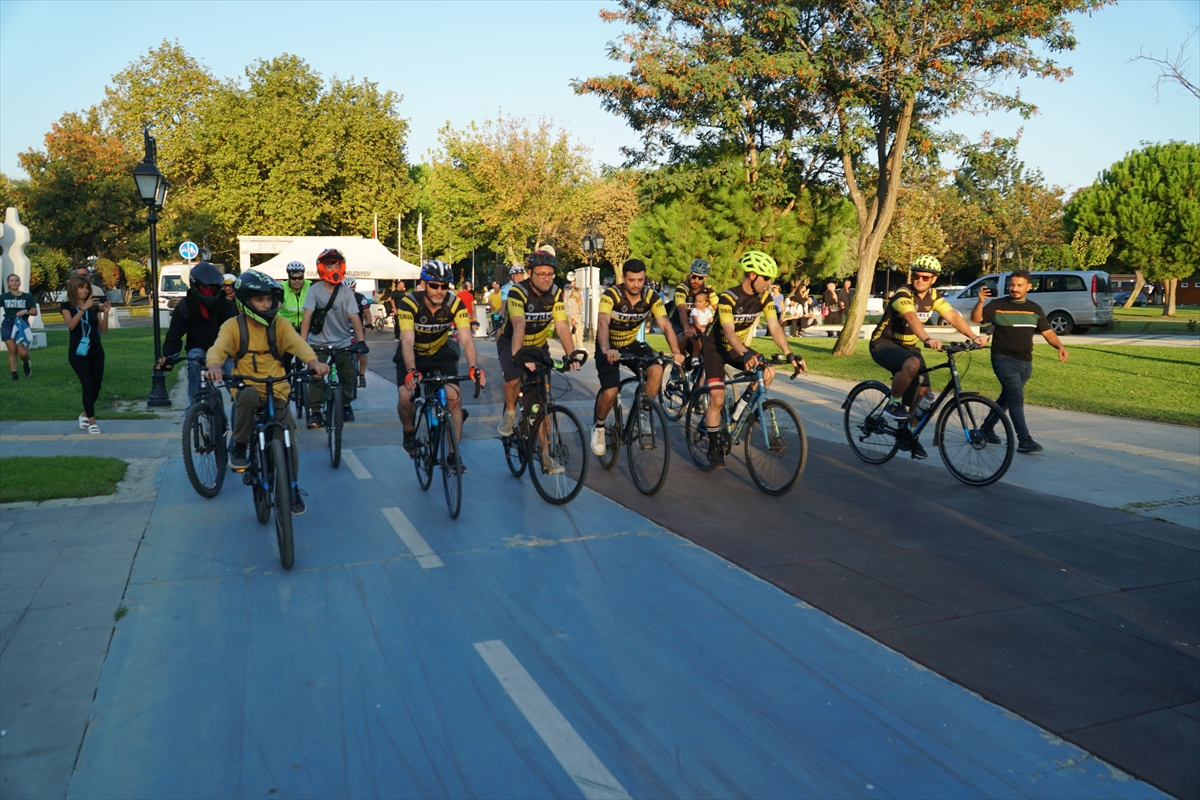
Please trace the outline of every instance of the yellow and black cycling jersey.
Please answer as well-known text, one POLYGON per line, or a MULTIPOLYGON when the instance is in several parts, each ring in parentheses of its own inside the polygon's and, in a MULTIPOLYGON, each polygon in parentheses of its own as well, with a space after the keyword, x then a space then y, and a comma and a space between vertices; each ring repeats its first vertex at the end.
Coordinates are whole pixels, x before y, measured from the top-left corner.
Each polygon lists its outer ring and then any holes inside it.
POLYGON ((931 288, 924 298, 918 297, 913 287, 909 285, 897 289, 886 307, 882 318, 870 337, 872 342, 882 338, 892 338, 896 343, 909 347, 917 347, 920 343, 918 337, 912 333, 908 323, 903 316, 909 312, 916 312, 918 318, 924 325, 935 310, 942 318, 948 318, 955 312, 947 301, 939 295, 936 289, 931 288))
POLYGON ((448 292, 442 304, 434 310, 430 310, 424 290, 408 293, 397 305, 396 320, 399 331, 414 330, 414 353, 417 358, 425 358, 435 355, 449 343, 452 326, 466 335, 470 335, 470 317, 464 303, 454 293, 448 292))
POLYGON ((531 284, 532 278, 512 285, 507 298, 507 320, 500 338, 511 341, 513 332, 512 318, 524 318, 525 330, 522 346, 531 347, 542 347, 549 337, 552 322, 568 321, 562 291, 554 284, 546 293, 538 294, 531 284))
POLYGON ((636 340, 639 327, 647 320, 653 320, 666 315, 665 308, 657 293, 645 286, 640 296, 636 301, 631 301, 625 293, 624 284, 618 284, 605 290, 600 299, 598 307, 598 314, 609 314, 609 340, 611 348, 618 349, 626 346, 636 340))
MULTIPOLYGON (((683 308, 690 312, 694 307, 696 294, 700 293, 693 290, 687 281, 676 286, 674 299, 676 310, 683 308)), ((700 290, 708 294, 710 306, 715 309, 718 301, 718 293, 711 287, 706 285, 700 290)))
POLYGON ((746 347, 750 347, 759 317, 764 314, 769 321, 777 319, 776 309, 769 295, 769 289, 757 294, 746 292, 740 284, 720 293, 716 306, 716 313, 706 332, 720 349, 727 352, 733 350, 726 338, 723 326, 724 322, 732 322, 737 336, 746 347))

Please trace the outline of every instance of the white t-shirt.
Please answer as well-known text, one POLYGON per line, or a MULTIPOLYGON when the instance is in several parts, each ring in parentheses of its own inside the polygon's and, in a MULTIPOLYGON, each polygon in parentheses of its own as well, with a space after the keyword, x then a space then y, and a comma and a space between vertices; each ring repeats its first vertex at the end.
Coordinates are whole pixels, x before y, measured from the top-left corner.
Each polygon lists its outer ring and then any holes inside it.
POLYGON ((713 318, 713 312, 711 308, 707 308, 701 309, 697 308, 693 308, 690 313, 690 319, 693 325, 697 327, 707 327, 713 318))

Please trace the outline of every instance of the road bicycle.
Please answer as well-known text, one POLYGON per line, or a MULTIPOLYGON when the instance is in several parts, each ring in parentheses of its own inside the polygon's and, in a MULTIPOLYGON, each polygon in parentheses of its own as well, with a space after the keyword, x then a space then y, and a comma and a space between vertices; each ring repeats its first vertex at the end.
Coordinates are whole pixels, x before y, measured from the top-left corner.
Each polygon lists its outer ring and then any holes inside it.
POLYGON ((615 465, 618 453, 623 443, 626 447, 627 459, 632 479, 638 490, 647 495, 655 495, 664 484, 669 469, 671 452, 667 416, 659 402, 648 396, 646 389, 646 370, 656 364, 677 364, 672 357, 660 355, 648 356, 623 356, 619 362, 633 371, 634 376, 623 379, 613 405, 605 419, 605 454, 598 457, 602 467, 608 471, 615 465), (629 413, 625 418, 622 395, 630 394, 629 413))
POLYGON ((852 449, 859 458, 868 463, 881 464, 891 459, 901 449, 908 450, 932 420, 936 419, 934 441, 948 470, 963 483, 975 486, 987 486, 999 480, 1011 465, 1015 451, 1016 439, 1010 420, 994 401, 977 393, 962 391, 955 355, 980 349, 979 345, 967 342, 946 344, 941 351, 947 358, 946 363, 924 370, 928 374, 940 369, 949 369, 950 379, 946 388, 923 414, 919 412, 914 422, 898 422, 883 415, 883 409, 892 400, 890 387, 881 381, 871 380, 861 382, 852 389, 843 404, 845 433, 852 449), (990 442, 982 429, 985 420, 993 413, 997 419, 993 434, 998 442, 990 442))
MULTIPOLYGON (((227 439, 229 429, 220 388, 210 383, 204 373, 205 357, 186 358, 201 365, 200 386, 185 413, 182 429, 182 448, 185 471, 192 487, 201 496, 210 499, 217 496, 223 485, 228 460, 227 439)), ((185 359, 182 355, 168 356, 164 364, 169 367, 185 359)))
POLYGON ((357 345, 345 347, 312 346, 315 353, 328 355, 328 364, 331 370, 324 379, 325 399, 323 409, 325 426, 327 433, 327 445, 332 467, 336 468, 340 467, 344 423, 343 398, 344 394, 338 373, 336 356, 342 353, 349 353, 355 356, 351 359, 352 369, 355 365, 359 350, 357 345))
MULTIPOLYGON (((568 371, 573 363, 586 364, 587 352, 576 351, 557 363, 539 349, 527 358, 537 365, 533 371, 522 370, 518 403, 518 419, 512 435, 501 437, 507 464, 514 477, 520 478, 528 468, 535 489, 545 501, 557 505, 568 503, 578 495, 586 478, 589 452, 583 427, 578 418, 570 409, 556 404, 551 387, 551 373, 568 371)), ((523 355, 520 351, 514 360, 521 366, 523 355)))
MULTIPOLYGON (((459 516, 461 505, 462 462, 459 438, 455 431, 447 398, 446 385, 473 379, 466 376, 446 376, 436 371, 421 378, 421 393, 414 401, 416 422, 414 433, 415 447, 411 455, 421 490, 428 490, 431 484, 434 467, 441 467, 447 506, 452 520, 459 516)), ((478 398, 481 386, 475 378, 474 397, 478 398)))
MULTIPOLYGON (((294 563, 294 549, 292 519, 292 502, 298 489, 291 458, 293 444, 290 431, 275 418, 274 384, 292 380, 295 372, 276 378, 258 378, 242 375, 232 375, 225 381, 228 387, 246 391, 256 391, 249 383, 265 384, 266 402, 255 414, 253 433, 248 446, 248 466, 243 473, 243 482, 252 488, 253 501, 258 523, 266 525, 274 511, 276 534, 281 563, 284 569, 291 569, 294 563)), ((311 374, 306 368, 299 371, 302 376, 311 374)))
MULTIPOLYGON (((768 399, 764 376, 765 361, 761 359, 756 369, 738 372, 724 380, 725 399, 721 412, 718 440, 724 455, 729 455, 737 444, 743 443, 746 464, 752 480, 760 490, 769 495, 780 496, 792 490, 805 470, 807 461, 807 438, 803 423, 788 403, 777 399, 768 399), (748 384, 736 402, 734 389, 740 384, 748 384)), ((685 423, 686 444, 693 463, 706 472, 713 469, 709 456, 710 439, 704 421, 711 391, 708 386, 698 386, 688 401, 685 423)), ((769 360, 777 364, 788 363, 786 356, 777 355, 769 360)), ((801 370, 798 364, 790 378, 795 379, 801 370)))
POLYGON ((687 404, 696 387, 703 384, 704 374, 703 359, 690 355, 681 366, 672 359, 670 363, 665 365, 662 387, 660 391, 659 401, 668 418, 673 421, 679 421, 686 410, 687 404))
MULTIPOLYGON (((290 399, 294 407, 294 416, 298 425, 306 426, 309 420, 308 401, 309 380, 302 372, 294 373, 300 376, 289 381, 290 387, 290 399)), ((298 359, 295 363, 299 363, 298 359)))

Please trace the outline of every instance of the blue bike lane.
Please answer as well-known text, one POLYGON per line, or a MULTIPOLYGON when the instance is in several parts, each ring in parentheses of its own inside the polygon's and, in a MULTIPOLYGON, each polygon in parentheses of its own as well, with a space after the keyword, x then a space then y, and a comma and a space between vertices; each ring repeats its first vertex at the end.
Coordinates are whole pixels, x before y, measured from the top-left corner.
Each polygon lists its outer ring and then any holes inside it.
POLYGON ((564 509, 542 503, 528 480, 508 476, 496 441, 467 441, 462 515, 448 519, 438 473, 429 492, 420 492, 407 456, 391 445, 354 450, 335 471, 321 450, 302 452, 302 483, 310 492, 307 514, 295 519, 297 566, 287 573, 279 567, 272 524, 255 523, 248 489, 231 475, 218 498, 204 502, 191 491, 179 460, 168 462, 154 513, 135 562, 125 600, 129 613, 116 628, 69 793, 73 797, 349 796, 662 797, 682 796, 835 797, 1145 797, 1162 795, 714 555, 588 489, 564 509))

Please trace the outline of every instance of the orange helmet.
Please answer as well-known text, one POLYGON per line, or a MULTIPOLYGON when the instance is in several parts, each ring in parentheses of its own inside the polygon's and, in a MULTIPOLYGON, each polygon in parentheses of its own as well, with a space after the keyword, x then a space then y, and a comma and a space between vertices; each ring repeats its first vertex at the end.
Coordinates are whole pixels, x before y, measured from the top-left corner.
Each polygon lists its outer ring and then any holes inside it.
POLYGON ((321 252, 317 259, 317 271, 319 279, 335 284, 341 283, 345 277, 346 271, 345 257, 340 250, 330 248, 321 252))

